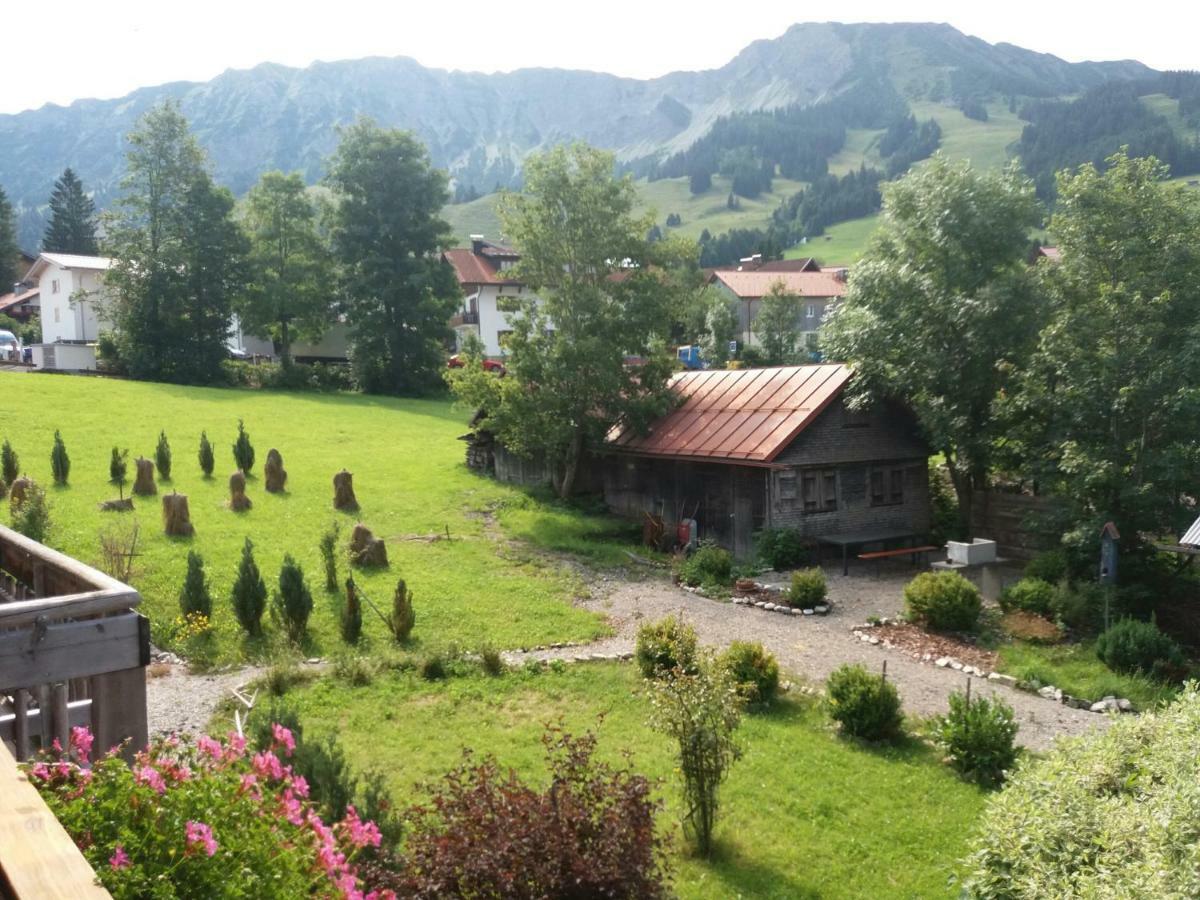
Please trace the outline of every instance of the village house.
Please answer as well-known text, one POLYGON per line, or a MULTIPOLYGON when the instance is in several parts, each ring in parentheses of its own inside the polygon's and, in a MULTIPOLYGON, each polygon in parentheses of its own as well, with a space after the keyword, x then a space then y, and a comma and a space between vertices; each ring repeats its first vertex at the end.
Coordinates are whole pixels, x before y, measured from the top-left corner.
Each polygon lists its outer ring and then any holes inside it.
POLYGON ((712 539, 744 558, 753 554, 753 533, 765 528, 793 528, 812 540, 828 537, 860 546, 918 539, 929 530, 928 449, 911 414, 897 406, 882 404, 860 412, 847 409, 842 396, 853 374, 845 364, 828 364, 756 369, 691 371, 677 374, 670 385, 681 403, 642 434, 618 427, 610 434, 602 467, 605 502, 617 513, 641 519, 645 514, 660 516, 669 524, 694 518, 700 539, 712 539))
POLYGON ((36 368, 82 371, 96 369, 95 345, 101 331, 111 327, 107 307, 110 299, 104 287, 104 277, 113 262, 107 257, 43 252, 36 258, 23 282, 36 287, 39 296, 42 342, 32 347, 32 360, 36 368))
POLYGON ((709 289, 719 291, 737 304, 737 339, 745 346, 758 346, 761 342, 755 331, 755 323, 764 297, 778 284, 783 290, 799 298, 797 327, 801 337, 801 346, 815 348, 820 328, 833 304, 846 294, 848 271, 844 268, 821 268, 812 260, 785 260, 755 264, 751 257, 735 270, 716 269, 710 274, 708 280, 709 289))
POLYGON ((471 235, 471 247, 446 250, 442 256, 453 268, 463 294, 461 310, 450 321, 455 333, 455 350, 461 350, 467 335, 473 335, 483 342, 485 357, 498 360, 504 356, 506 341, 512 330, 512 319, 520 310, 520 304, 532 296, 526 286, 512 276, 511 270, 521 258, 518 252, 486 240, 482 234, 471 235))

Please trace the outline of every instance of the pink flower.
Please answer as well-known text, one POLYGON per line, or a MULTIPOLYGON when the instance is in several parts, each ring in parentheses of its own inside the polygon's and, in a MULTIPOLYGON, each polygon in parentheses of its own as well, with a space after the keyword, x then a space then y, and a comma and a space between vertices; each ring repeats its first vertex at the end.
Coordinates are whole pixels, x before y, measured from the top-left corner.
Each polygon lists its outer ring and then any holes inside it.
POLYGON ((59 739, 56 736, 52 741, 51 748, 57 753, 62 753, 63 748, 59 739))
POLYGON ((351 843, 358 848, 369 846, 379 847, 381 843, 381 834, 375 823, 369 820, 364 822, 360 819, 354 806, 349 804, 342 824, 349 833, 351 843))
POLYGON ((209 857, 214 855, 218 847, 217 843, 214 838, 210 827, 206 824, 189 819, 186 825, 186 841, 188 848, 202 847, 209 857))
POLYGON ((308 783, 304 777, 299 775, 294 775, 291 783, 293 792, 298 796, 304 798, 309 797, 310 789, 308 783))
POLYGON ((94 743, 94 737, 89 728, 82 726, 76 726, 71 728, 70 741, 71 746, 82 761, 87 763, 94 743))
POLYGON ((145 765, 135 769, 135 779, 137 783, 147 785, 160 794, 166 793, 166 785, 164 780, 159 772, 151 766, 145 765))
POLYGON ((267 751, 253 755, 252 765, 256 773, 263 777, 270 777, 276 780, 282 780, 284 774, 282 765, 274 753, 267 751))
POLYGON ((299 800, 290 789, 284 792, 282 799, 283 807, 286 819, 292 824, 296 826, 302 825, 304 821, 303 806, 299 800))
POLYGON ((274 742, 276 747, 282 747, 286 755, 291 755, 295 749, 295 741, 291 731, 287 728, 277 723, 273 723, 272 728, 274 742))
POLYGON ((239 735, 235 732, 230 732, 227 739, 227 748, 226 755, 227 759, 232 760, 241 759, 245 754, 247 743, 245 737, 239 735))
POLYGON ((114 869, 128 868, 131 864, 130 859, 122 845, 118 844, 115 849, 114 853, 110 856, 109 863, 110 867, 114 869))
POLYGON ((42 781, 49 780, 51 774, 49 767, 46 763, 38 762, 33 765, 30 771, 30 778, 42 781))
POLYGON ((223 753, 223 748, 220 742, 204 734, 197 741, 197 748, 204 754, 214 760, 219 761, 223 753))

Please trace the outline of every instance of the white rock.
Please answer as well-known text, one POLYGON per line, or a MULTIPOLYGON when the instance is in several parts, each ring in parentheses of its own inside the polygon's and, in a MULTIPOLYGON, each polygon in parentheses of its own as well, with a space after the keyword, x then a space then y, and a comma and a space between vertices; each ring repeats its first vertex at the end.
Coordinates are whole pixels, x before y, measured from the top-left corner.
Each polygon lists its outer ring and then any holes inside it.
POLYGON ((994 672, 988 675, 988 680, 1011 687, 1015 687, 1017 684, 1017 680, 1015 677, 995 672, 994 672))
POLYGON ((943 657, 938 658, 935 662, 935 666, 944 668, 950 665, 951 661, 949 657, 943 657))
POLYGON ((814 609, 807 608, 802 610, 803 616, 809 616, 814 615, 814 609))
POLYGON ((951 668, 957 671, 961 671, 963 668, 963 664, 957 660, 951 660, 949 664, 951 668))
POLYGON ((877 645, 880 643, 880 639, 876 637, 872 636, 868 638, 869 643, 873 645, 877 645))
POLYGON ((793 616, 799 616, 803 614, 801 609, 796 608, 792 608, 789 613, 793 616))
POLYGON ((828 605, 822 604, 814 607, 816 614, 824 615, 828 613, 830 608, 828 605))
POLYGON ((1130 700, 1123 698, 1119 698, 1117 701, 1118 708, 1123 712, 1133 712, 1133 706, 1130 700))

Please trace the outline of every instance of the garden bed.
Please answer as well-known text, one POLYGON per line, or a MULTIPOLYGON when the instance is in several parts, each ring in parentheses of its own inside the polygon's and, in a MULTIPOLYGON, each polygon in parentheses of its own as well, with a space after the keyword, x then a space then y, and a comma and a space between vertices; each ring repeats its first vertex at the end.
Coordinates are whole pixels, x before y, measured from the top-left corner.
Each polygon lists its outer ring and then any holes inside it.
POLYGON ((979 647, 976 643, 954 635, 930 633, 913 624, 889 621, 872 627, 869 632, 870 637, 877 638, 882 645, 901 650, 913 657, 927 662, 947 658, 957 661, 964 666, 971 666, 985 673, 996 670, 998 654, 994 651, 979 647))

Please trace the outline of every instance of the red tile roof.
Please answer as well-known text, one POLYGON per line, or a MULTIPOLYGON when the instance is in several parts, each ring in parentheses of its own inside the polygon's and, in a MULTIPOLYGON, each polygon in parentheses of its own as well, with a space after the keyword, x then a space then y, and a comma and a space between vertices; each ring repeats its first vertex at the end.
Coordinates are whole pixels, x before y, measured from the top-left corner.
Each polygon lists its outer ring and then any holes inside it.
POLYGON ((0 296, 0 313, 19 305, 24 302, 31 300, 39 296, 39 289, 35 287, 20 293, 8 293, 0 296))
POLYGON ((781 272, 756 270, 748 272, 715 271, 712 275, 709 282, 721 282, 741 299, 757 299, 767 294, 776 283, 782 283, 788 292, 803 297, 841 297, 846 293, 847 283, 836 275, 834 270, 818 271, 787 271, 781 272))
MULTIPOLYGON (((458 280, 461 286, 490 284, 497 285, 514 285, 520 282, 501 276, 498 266, 487 256, 473 252, 471 248, 458 248, 444 251, 443 256, 454 269, 458 280)), ((502 258, 513 258, 506 255, 502 258)))
POLYGON ((844 363, 757 369, 692 371, 678 374, 672 379, 671 389, 683 399, 680 405, 655 422, 644 436, 619 426, 608 435, 609 447, 636 455, 748 464, 769 463, 842 392, 852 373, 844 363))

